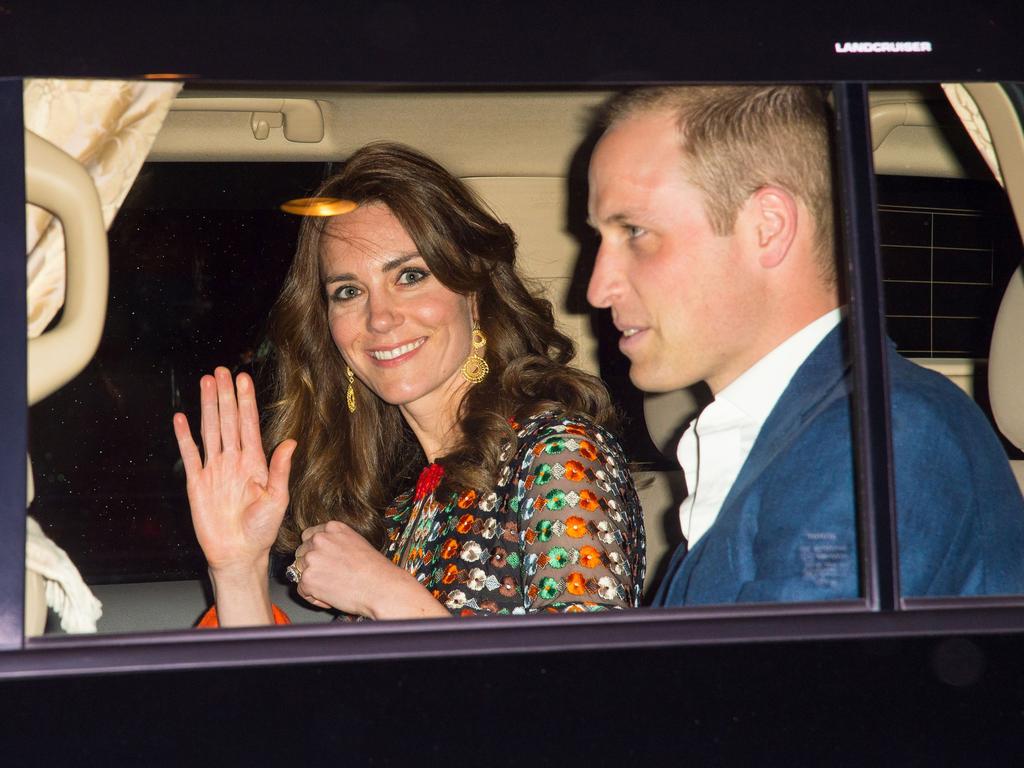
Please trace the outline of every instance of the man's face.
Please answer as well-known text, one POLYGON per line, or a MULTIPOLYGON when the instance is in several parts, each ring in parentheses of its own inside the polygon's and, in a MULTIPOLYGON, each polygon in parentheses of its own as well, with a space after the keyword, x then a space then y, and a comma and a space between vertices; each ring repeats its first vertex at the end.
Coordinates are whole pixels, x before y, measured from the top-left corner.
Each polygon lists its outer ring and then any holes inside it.
POLYGON ((622 334, 618 347, 631 361, 630 377, 634 384, 645 391, 671 391, 705 379, 716 393, 752 364, 744 358, 745 326, 757 301, 756 287, 741 255, 741 237, 715 235, 706 217, 702 192, 686 179, 674 115, 664 110, 636 115, 616 124, 600 141, 590 162, 588 216, 602 238, 587 298, 596 307, 611 307, 613 321, 622 334))

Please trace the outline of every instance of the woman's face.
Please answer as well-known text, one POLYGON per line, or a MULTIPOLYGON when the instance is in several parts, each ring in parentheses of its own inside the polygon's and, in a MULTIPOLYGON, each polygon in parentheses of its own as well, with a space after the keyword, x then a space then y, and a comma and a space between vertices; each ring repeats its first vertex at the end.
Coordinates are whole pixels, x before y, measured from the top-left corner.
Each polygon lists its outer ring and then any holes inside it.
POLYGON ((328 302, 328 321, 334 342, 354 374, 386 402, 400 406, 406 413, 430 415, 450 412, 467 384, 459 370, 470 353, 473 319, 470 299, 450 290, 432 275, 411 238, 387 206, 378 203, 361 206, 351 213, 335 217, 326 229, 320 274, 328 302))

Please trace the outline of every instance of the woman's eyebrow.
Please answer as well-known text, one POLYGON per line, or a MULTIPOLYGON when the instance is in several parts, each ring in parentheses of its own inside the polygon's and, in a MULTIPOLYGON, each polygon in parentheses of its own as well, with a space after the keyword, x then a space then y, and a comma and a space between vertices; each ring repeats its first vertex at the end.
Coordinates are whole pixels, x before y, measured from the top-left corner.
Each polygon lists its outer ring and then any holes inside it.
POLYGON ((396 257, 385 262, 381 267, 381 271, 385 273, 391 271, 409 261, 420 256, 417 250, 396 257))
POLYGON ((323 277, 323 283, 326 285, 336 282, 349 281, 355 280, 356 276, 351 273, 343 273, 341 274, 331 275, 323 277))
MULTIPOLYGON (((390 259, 382 264, 381 268, 381 272, 386 273, 393 270, 411 260, 420 256, 419 252, 413 251, 390 259)), ((352 273, 340 273, 333 275, 325 276, 322 282, 326 285, 335 282, 358 280, 357 276, 352 273)))

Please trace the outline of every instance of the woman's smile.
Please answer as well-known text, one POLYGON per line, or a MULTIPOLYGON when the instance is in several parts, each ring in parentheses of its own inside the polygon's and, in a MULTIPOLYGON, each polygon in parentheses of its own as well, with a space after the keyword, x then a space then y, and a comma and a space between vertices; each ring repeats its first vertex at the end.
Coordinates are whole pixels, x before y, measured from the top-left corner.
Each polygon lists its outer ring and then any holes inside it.
POLYGON ((378 348, 367 350, 367 354, 376 361, 380 365, 388 366, 399 365, 406 361, 427 341, 427 337, 421 337, 411 342, 404 343, 394 347, 386 348, 378 348))

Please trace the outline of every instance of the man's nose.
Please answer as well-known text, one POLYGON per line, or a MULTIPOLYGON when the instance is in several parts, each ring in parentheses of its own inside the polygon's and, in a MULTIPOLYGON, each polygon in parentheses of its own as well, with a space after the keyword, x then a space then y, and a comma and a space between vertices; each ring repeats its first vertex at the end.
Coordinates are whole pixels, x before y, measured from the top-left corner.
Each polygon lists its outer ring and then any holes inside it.
POLYGON ((587 287, 587 301, 596 308, 608 308, 612 303, 618 282, 614 260, 608 248, 603 243, 598 249, 593 270, 587 287))

